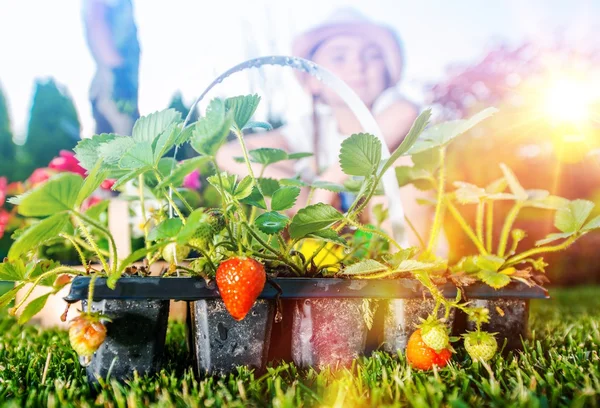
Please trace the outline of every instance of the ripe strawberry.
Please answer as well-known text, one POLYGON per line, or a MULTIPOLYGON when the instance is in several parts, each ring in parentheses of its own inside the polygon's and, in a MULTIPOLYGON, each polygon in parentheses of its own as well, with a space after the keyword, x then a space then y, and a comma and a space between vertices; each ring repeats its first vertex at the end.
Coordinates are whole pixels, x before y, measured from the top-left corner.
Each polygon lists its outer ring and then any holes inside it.
POLYGON ((424 343, 431 348, 438 352, 449 347, 449 339, 448 330, 444 324, 438 319, 432 316, 431 316, 419 326, 421 330, 421 336, 424 343))
POLYGON ((487 361, 491 359, 495 355, 498 345, 493 333, 479 331, 469 332, 463 336, 464 338, 464 345, 467 352, 474 361, 480 360, 487 361))
POLYGON ((212 226, 207 222, 203 222, 199 226, 194 235, 188 242, 191 246, 205 250, 208 249, 208 244, 213 240, 214 232, 212 226))
POLYGON ((162 256, 165 261, 172 265, 178 263, 182 261, 187 257, 190 252, 190 248, 186 246, 175 244, 177 243, 170 243, 162 249, 162 256))
POLYGON ((239 321, 243 319, 252 307, 256 299, 262 291, 266 280, 266 275, 263 265, 253 259, 244 257, 233 257, 221 263, 216 272, 216 280, 218 288, 226 308, 233 318, 239 321))
POLYGON ((81 357, 91 357, 104 341, 106 336, 106 327, 102 322, 100 316, 96 315, 82 314, 70 321, 69 329, 69 339, 72 347, 81 357))
POLYGON ((441 368, 446 366, 451 357, 452 353, 449 349, 444 349, 438 352, 425 344, 421 336, 421 329, 417 329, 410 337, 407 345, 406 354, 408 361, 412 367, 423 370, 430 370, 435 365, 441 368))

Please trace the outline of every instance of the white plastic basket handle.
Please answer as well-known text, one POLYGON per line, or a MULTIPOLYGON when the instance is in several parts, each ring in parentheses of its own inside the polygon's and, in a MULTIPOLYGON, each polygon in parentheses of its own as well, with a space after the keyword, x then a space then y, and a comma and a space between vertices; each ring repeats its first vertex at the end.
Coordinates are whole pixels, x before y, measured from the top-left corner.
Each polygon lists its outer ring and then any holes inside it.
MULTIPOLYGON (((283 56, 266 56, 243 62, 231 68, 215 79, 201 94, 191 107, 183 126, 187 125, 196 106, 212 88, 234 73, 243 71, 250 68, 257 68, 267 65, 290 67, 296 70, 307 73, 335 91, 351 110, 359 121, 365 132, 371 133, 381 141, 382 147, 382 159, 389 158, 390 153, 381 131, 374 117, 358 95, 345 83, 331 72, 311 61, 297 57, 283 56)), ((404 211, 402 206, 398 184, 393 172, 388 171, 382 178, 384 188, 388 201, 388 209, 393 235, 399 244, 407 245, 406 225, 404 219, 404 211)))

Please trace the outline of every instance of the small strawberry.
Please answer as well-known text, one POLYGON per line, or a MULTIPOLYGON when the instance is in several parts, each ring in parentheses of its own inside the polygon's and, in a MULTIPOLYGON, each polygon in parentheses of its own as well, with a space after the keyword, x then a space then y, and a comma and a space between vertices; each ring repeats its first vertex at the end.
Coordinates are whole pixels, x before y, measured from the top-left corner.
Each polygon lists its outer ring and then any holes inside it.
POLYGON ((71 321, 69 327, 69 338, 72 348, 82 357, 91 357, 105 340, 107 330, 102 321, 102 317, 96 314, 86 314, 82 313, 71 321))
POLYGON ((225 228, 226 222, 223 213, 220 209, 212 208, 214 209, 209 209, 205 212, 206 216, 206 220, 210 225, 212 229, 214 234, 217 234, 225 228))
POLYGON ((495 355, 498 347, 497 342, 493 334, 486 332, 476 331, 474 332, 469 332, 463 335, 465 348, 472 360, 477 361, 477 360, 488 361, 495 355))
POLYGON ((216 274, 216 280, 218 288, 226 308, 233 318, 239 321, 243 319, 252 307, 255 301, 262 291, 266 280, 266 274, 263 265, 252 258, 240 257, 233 257, 221 263, 218 268, 216 274))
POLYGON ((164 247, 162 251, 162 256, 165 261, 172 265, 180 262, 184 260, 188 256, 190 252, 190 248, 186 246, 175 244, 177 243, 170 243, 164 247))
POLYGON ((449 347, 449 343, 448 328, 438 319, 432 316, 431 316, 420 325, 422 340, 428 346, 438 352, 449 347))
POLYGON ((193 247, 199 248, 203 250, 208 250, 208 245, 212 240, 214 235, 214 231, 211 225, 207 222, 202 222, 199 226, 194 235, 187 243, 193 247))
POLYGON ((449 349, 444 349, 438 352, 425 344, 421 336, 421 329, 417 329, 410 337, 407 345, 406 354, 408 361, 412 367, 423 370, 431 370, 435 364, 436 365, 441 368, 446 366, 451 357, 452 353, 449 349))

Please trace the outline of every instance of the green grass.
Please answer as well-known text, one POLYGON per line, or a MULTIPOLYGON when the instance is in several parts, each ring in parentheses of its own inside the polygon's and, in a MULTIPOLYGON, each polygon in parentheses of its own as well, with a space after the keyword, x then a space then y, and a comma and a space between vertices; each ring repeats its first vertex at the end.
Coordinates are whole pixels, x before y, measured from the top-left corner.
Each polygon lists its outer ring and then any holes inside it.
POLYGON ((552 301, 533 301, 531 312, 532 339, 526 343, 525 352, 495 357, 488 366, 472 364, 461 348, 450 366, 436 372, 417 372, 408 368, 403 355, 391 356, 381 353, 362 359, 350 370, 318 373, 312 370, 299 370, 289 363, 276 366, 260 377, 243 368, 228 377, 195 379, 186 356, 183 325, 170 325, 167 343, 168 364, 160 374, 150 378, 135 378, 127 384, 108 383, 97 393, 86 384, 84 372, 69 345, 66 333, 59 331, 45 331, 32 327, 21 328, 11 320, 0 320, 0 406, 108 406, 112 407, 155 406, 272 406, 280 407, 303 406, 403 406, 410 405, 422 407, 449 406, 456 407, 479 406, 600 406, 600 287, 551 291, 552 301))

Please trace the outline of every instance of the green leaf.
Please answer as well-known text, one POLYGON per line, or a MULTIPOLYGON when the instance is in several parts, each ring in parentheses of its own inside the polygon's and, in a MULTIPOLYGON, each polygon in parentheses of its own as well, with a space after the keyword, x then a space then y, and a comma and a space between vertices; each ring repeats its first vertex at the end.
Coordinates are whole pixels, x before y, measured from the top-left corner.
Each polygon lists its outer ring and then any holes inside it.
POLYGON ((508 275, 488 270, 482 270, 477 275, 479 279, 491 287, 495 289, 499 289, 509 284, 511 279, 508 275))
POLYGON ((594 207, 594 203, 587 200, 573 200, 566 206, 556 211, 554 224, 561 232, 570 233, 574 233, 580 230, 591 213, 594 207))
POLYGON ((154 166, 154 159, 151 145, 147 142, 138 142, 127 150, 122 156, 119 162, 119 167, 123 169, 131 170, 154 166))
POLYGON ((589 231, 591 230, 600 228, 600 215, 599 215, 587 222, 581 229, 581 231, 589 231))
POLYGON ((541 246, 557 240, 567 238, 573 235, 573 232, 566 232, 564 233, 553 233, 549 234, 544 238, 540 240, 536 241, 535 245, 537 246, 541 246))
POLYGON ((48 181, 27 194, 21 201, 18 210, 19 214, 28 217, 42 217, 52 215, 58 212, 67 211, 74 208, 84 180, 79 175, 71 173, 62 173, 55 176, 48 181))
POLYGON ((415 144, 421 134, 429 122, 431 115, 431 110, 428 109, 424 111, 417 117, 408 133, 395 151, 390 156, 381 170, 380 174, 385 173, 396 161, 400 157, 409 151, 411 147, 415 144))
MULTIPOLYGON (((60 263, 55 261, 42 259, 36 262, 33 262, 27 265, 27 272, 26 279, 31 280, 37 278, 41 275, 47 272, 60 266, 60 263)), ((48 276, 40 281, 39 285, 46 286, 52 286, 56 278, 56 274, 52 274, 48 276)))
POLYGON ((395 267, 393 272, 396 273, 415 271, 419 270, 423 271, 428 270, 433 270, 437 269, 444 268, 446 264, 446 262, 442 260, 434 262, 423 262, 415 260, 408 259, 401 262, 395 267))
MULTIPOLYGON (((175 146, 181 144, 186 141, 181 135, 183 133, 179 124, 173 123, 165 129, 153 143, 154 161, 156 163, 171 149, 175 146)), ((187 133, 191 136, 191 132, 187 133)))
POLYGON ((0 309, 1 309, 7 306, 16 296, 19 291, 24 287, 25 283, 19 283, 21 284, 17 285, 7 292, 0 296, 0 309))
POLYGON ((241 203, 253 206, 261 209, 266 210, 266 203, 264 198, 256 186, 254 186, 250 195, 240 200, 241 203))
POLYGON ((100 145, 98 148, 99 157, 102 158, 104 163, 109 165, 118 166, 121 159, 124 155, 130 148, 137 143, 130 137, 126 136, 115 136, 114 138, 100 145))
POLYGON ((251 162, 267 165, 286 160, 288 159, 288 154, 284 150, 273 148, 258 148, 260 149, 255 149, 248 152, 251 162))
POLYGON ((280 232, 286 227, 289 222, 289 218, 282 214, 273 211, 261 214, 255 221, 255 224, 258 228, 262 232, 269 235, 276 234, 280 232))
POLYGON ((68 213, 60 212, 43 220, 38 223, 33 225, 23 232, 12 245, 8 254, 9 259, 14 260, 31 250, 35 249, 40 245, 49 240, 57 237, 63 230, 69 222, 69 217, 68 213))
POLYGON ((526 204, 527 206, 537 208, 544 209, 557 210, 566 206, 569 204, 569 200, 565 198, 557 196, 551 195, 546 191, 542 190, 527 190, 529 198, 526 204), (543 192, 548 194, 542 195, 536 195, 535 192, 543 192))
POLYGON ((313 238, 318 239, 347 247, 348 245, 347 241, 342 237, 339 236, 334 230, 330 229, 323 229, 307 235, 308 238, 313 238))
POLYGON ((102 184, 106 177, 106 172, 100 170, 103 162, 99 161, 89 173, 85 179, 81 188, 78 194, 75 202, 75 206, 78 207, 83 203, 83 201, 93 194, 96 189, 102 184))
POLYGON ((506 180, 508 184, 509 188, 518 201, 526 201, 528 198, 528 194, 519 182, 516 176, 508 166, 501 162, 500 166, 506 180))
POLYGON ((111 141, 120 136, 114 134, 100 134, 87 139, 84 139, 78 142, 74 150, 76 154, 75 157, 78 159, 80 166, 89 171, 94 167, 100 158, 99 151, 99 147, 103 144, 111 141))
POLYGON ((468 119, 458 120, 445 122, 428 128, 424 130, 419 138, 409 150, 408 153, 413 154, 434 148, 446 145, 458 136, 465 133, 482 121, 497 112, 497 108, 487 108, 468 119))
POLYGON ((399 166, 395 168, 397 181, 400 187, 405 186, 409 184, 413 184, 417 189, 424 191, 430 190, 434 188, 434 184, 432 183, 434 179, 432 175, 426 171, 421 169, 416 169, 415 167, 405 166, 399 166))
POLYGON ((97 203, 90 207, 85 211, 85 215, 93 219, 98 221, 100 220, 100 216, 107 211, 109 203, 108 199, 102 201, 97 203))
POLYGON ((317 180, 312 183, 311 187, 325 190, 337 193, 341 192, 345 192, 350 191, 343 185, 342 185, 335 183, 322 180, 317 180))
POLYGON ((0 264, 0 281, 21 281, 25 279, 26 270, 23 261, 19 259, 15 259, 14 261, 5 261, 0 264))
POLYGON ((185 176, 189 174, 195 170, 200 168, 210 161, 210 158, 206 156, 199 156, 179 162, 175 167, 173 171, 169 175, 164 178, 162 182, 158 184, 156 188, 160 189, 165 188, 170 184, 176 186, 181 185, 185 176))
POLYGON ((300 188, 292 186, 284 186, 274 192, 272 197, 271 204, 271 209, 275 211, 281 211, 289 209, 293 207, 300 193, 300 188))
POLYGON ((167 239, 175 237, 179 232, 182 228, 183 224, 180 218, 172 218, 165 220, 152 229, 148 235, 148 240, 152 241, 156 241, 162 239, 167 239))
POLYGON ((118 179, 116 181, 111 188, 112 190, 116 190, 121 187, 129 181, 135 179, 146 172, 152 169, 150 168, 152 167, 147 166, 129 171, 118 179))
POLYGON ((18 320, 18 324, 23 324, 30 320, 33 316, 40 312, 45 305, 48 298, 52 293, 48 293, 41 296, 29 302, 23 311, 18 320))
POLYGON ((505 259, 497 256, 491 255, 484 256, 478 256, 474 259, 475 263, 479 268, 483 270, 494 271, 498 271, 505 262, 505 259))
POLYGON ((349 266, 343 269, 340 273, 342 275, 349 276, 366 275, 377 274, 388 271, 390 267, 372 259, 368 259, 356 263, 349 266))
POLYGON ((279 181, 281 185, 290 186, 304 187, 308 187, 310 185, 297 178, 286 178, 279 180, 279 181))
POLYGON ((259 178, 258 181, 259 184, 263 193, 266 197, 271 197, 275 191, 276 191, 281 187, 279 181, 269 178, 259 178))
POLYGON ((254 185, 254 181, 251 176, 246 176, 236 185, 234 190, 233 195, 236 199, 240 200, 247 197, 251 194, 254 185))
POLYGON ((342 142, 339 159, 342 170, 345 174, 357 176, 367 176, 373 173, 374 170, 377 169, 381 160, 381 142, 374 136, 369 134, 361 133, 359 134, 354 134, 342 142))
POLYGON ((238 96, 226 99, 225 102, 225 106, 227 110, 233 112, 234 122, 238 129, 243 129, 248 123, 257 108, 261 98, 256 94, 252 95, 238 96))
POLYGON ((140 142, 147 142, 150 144, 171 125, 181 121, 181 113, 172 108, 161 111, 152 113, 146 116, 140 117, 136 122, 133 128, 132 136, 135 141, 140 142))
POLYGON ((208 177, 207 180, 221 195, 229 194, 229 195, 233 194, 237 177, 236 175, 229 174, 225 172, 220 173, 220 179, 218 174, 213 175, 208 177))
POLYGON ((272 125, 266 122, 256 121, 248 121, 241 130, 249 129, 260 128, 264 129, 268 131, 273 130, 273 129, 272 125))
POLYGON ((290 235, 292 239, 297 239, 320 230, 330 227, 334 223, 343 219, 343 215, 333 207, 327 204, 319 203, 320 204, 311 205, 301 209, 298 212, 293 218, 289 228, 290 235))
POLYGON ((186 220, 186 224, 182 227, 177 236, 177 243, 182 244, 186 244, 194 235, 205 217, 204 209, 200 208, 190 213, 186 220))
POLYGON ((194 128, 191 140, 191 145, 198 153, 209 156, 214 156, 220 147, 227 139, 233 120, 232 114, 225 114, 225 106, 222 100, 218 99, 213 99, 208 106, 205 116, 199 119, 194 128))
POLYGON ((298 152, 294 153, 288 154, 288 160, 296 160, 304 158, 313 156, 313 153, 307 152, 298 152))
POLYGON ((455 191, 455 196, 458 202, 462 204, 476 204, 480 202, 483 198, 486 198, 487 194, 485 189, 479 187, 473 184, 458 181, 454 182, 454 186, 458 188, 455 191))

